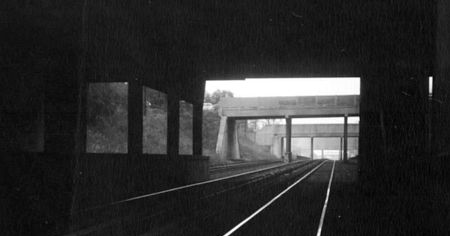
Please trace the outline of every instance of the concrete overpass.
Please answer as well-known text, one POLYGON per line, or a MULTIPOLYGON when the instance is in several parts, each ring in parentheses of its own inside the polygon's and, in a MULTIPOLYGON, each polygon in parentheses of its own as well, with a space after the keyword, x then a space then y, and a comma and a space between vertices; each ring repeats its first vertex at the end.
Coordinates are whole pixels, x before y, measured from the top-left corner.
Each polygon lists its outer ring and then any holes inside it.
POLYGON ((291 142, 292 132, 291 128, 292 118, 313 117, 344 117, 344 127, 341 134, 344 138, 344 161, 347 157, 347 122, 348 116, 359 116, 359 95, 348 95, 346 96, 309 96, 287 97, 261 97, 239 98, 223 98, 219 103, 219 114, 221 117, 216 149, 216 153, 223 159, 231 158, 236 159, 240 157, 236 123, 235 121, 239 119, 261 119, 282 118, 286 118, 286 158, 290 161, 292 157, 291 148, 291 142))
MULTIPOLYGON (((313 159, 313 150, 318 149, 327 149, 340 150, 340 158, 342 158, 343 150, 344 128, 343 124, 292 124, 291 139, 300 138, 307 138, 309 142, 307 148, 304 144, 300 144, 302 149, 308 149, 310 153, 302 156, 308 156, 313 159), (322 143, 324 141, 315 144, 314 140, 318 138, 338 138, 340 142, 337 144, 332 142, 322 143)), ((284 149, 286 134, 286 129, 285 125, 268 125, 255 132, 255 143, 258 145, 270 146, 271 153, 277 157, 282 158, 284 154, 284 149)), ((347 139, 359 137, 359 124, 348 124, 347 131, 347 139)), ((354 140, 348 142, 347 150, 357 150, 358 147, 354 140)), ((291 144, 293 148, 295 145, 291 144)), ((291 153, 294 153, 293 149, 291 153)))
POLYGON ((230 117, 240 119, 245 119, 284 118, 288 116, 292 118, 311 117, 344 116, 359 116, 359 95, 349 95, 347 96, 309 96, 287 97, 260 97, 238 98, 231 98, 229 97, 221 99, 219 103, 219 114, 223 117, 230 117))

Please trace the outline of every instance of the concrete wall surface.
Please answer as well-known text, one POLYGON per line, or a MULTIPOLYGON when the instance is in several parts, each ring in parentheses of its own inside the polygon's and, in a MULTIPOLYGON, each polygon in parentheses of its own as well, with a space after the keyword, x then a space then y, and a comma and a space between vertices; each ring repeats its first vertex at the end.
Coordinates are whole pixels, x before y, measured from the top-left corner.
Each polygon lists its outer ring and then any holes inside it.
MULTIPOLYGON (((311 137, 338 137, 343 136, 343 124, 297 124, 292 126, 292 137, 298 136, 311 137)), ((256 130, 256 143, 260 145, 272 145, 274 135, 275 136, 286 136, 285 125, 269 125, 271 126, 266 126, 260 130, 256 130)), ((359 136, 359 124, 348 124, 348 136, 359 136)))
POLYGON ((221 100, 219 104, 220 108, 220 113, 222 116, 235 117, 283 117, 287 115, 292 116, 311 116, 334 115, 339 115, 350 114, 355 115, 359 114, 359 95, 350 95, 346 96, 312 96, 290 97, 260 97, 238 98, 225 98, 221 100))

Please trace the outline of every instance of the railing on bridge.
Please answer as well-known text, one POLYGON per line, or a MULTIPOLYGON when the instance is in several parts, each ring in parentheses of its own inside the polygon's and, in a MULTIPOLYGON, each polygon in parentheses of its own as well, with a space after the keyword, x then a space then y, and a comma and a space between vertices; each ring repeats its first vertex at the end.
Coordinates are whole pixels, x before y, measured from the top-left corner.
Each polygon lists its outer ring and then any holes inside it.
POLYGON ((223 116, 235 117, 244 116, 269 116, 300 115, 306 114, 307 115, 335 115, 347 113, 355 115, 359 114, 359 95, 346 95, 342 96, 336 95, 334 96, 310 96, 288 97, 261 97, 239 98, 224 98, 219 102, 220 110, 220 114, 223 116))

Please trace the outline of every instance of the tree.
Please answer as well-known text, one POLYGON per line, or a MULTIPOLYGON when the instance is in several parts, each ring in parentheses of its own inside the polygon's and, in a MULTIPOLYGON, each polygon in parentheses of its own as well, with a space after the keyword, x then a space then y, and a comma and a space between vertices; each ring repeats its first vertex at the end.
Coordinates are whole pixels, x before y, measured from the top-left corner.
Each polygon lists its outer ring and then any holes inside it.
POLYGON ((220 99, 224 97, 234 97, 233 93, 231 91, 223 90, 217 90, 212 93, 213 94, 205 93, 204 102, 206 103, 210 103, 214 105, 215 104, 219 103, 220 99))
POLYGON ((166 94, 157 90, 151 88, 145 87, 143 94, 144 101, 143 105, 144 109, 143 120, 143 153, 150 154, 165 154, 167 149, 167 131, 168 127, 167 120, 167 98, 166 94))
POLYGON ((128 114, 127 109, 127 97, 128 85, 125 83, 91 83, 89 87, 87 99, 87 138, 86 142, 87 146, 87 152, 100 153, 127 153, 127 133, 128 132, 127 119, 128 114))
POLYGON ((203 111, 203 122, 202 126, 203 126, 202 130, 203 136, 202 143, 203 141, 203 150, 206 155, 212 155, 216 152, 215 151, 217 140, 219 129, 220 121, 220 117, 217 113, 216 111, 210 111, 207 110, 203 111))

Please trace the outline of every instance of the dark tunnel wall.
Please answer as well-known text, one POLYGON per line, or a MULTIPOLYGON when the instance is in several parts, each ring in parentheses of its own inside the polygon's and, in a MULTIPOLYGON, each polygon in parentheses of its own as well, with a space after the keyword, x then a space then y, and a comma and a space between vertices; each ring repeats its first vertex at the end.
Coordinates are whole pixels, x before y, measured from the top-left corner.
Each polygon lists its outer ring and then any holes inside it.
POLYGON ((433 91, 433 95, 431 103, 432 116, 431 121, 432 126, 431 129, 431 149, 432 167, 431 175, 435 176, 437 180, 447 180, 447 185, 450 178, 448 170, 450 166, 450 94, 449 95, 450 87, 450 5, 449 1, 439 0, 437 2, 436 33, 435 31, 436 43, 435 48, 436 52, 435 57, 433 91))
POLYGON ((331 76, 361 76, 360 180, 368 185, 392 188, 409 182, 411 174, 443 180, 448 167, 450 107, 448 103, 449 80, 449 4, 445 0, 431 1, 426 0, 374 1, 345 0, 337 1, 218 0, 154 1, 59 1, 53 0, 0 2, 1 78, 5 80, 1 87, 1 134, 0 138, 2 186, 7 194, 7 212, 34 212, 20 222, 7 222, 13 230, 23 229, 27 232, 59 233, 68 231, 75 208, 95 203, 100 203, 153 191, 152 186, 186 183, 184 177, 193 174, 186 169, 196 161, 178 164, 178 99, 194 103, 194 153, 201 160, 201 117, 205 79, 258 77, 331 76), (129 82, 131 88, 129 129, 130 150, 139 150, 140 115, 139 88, 143 85, 166 92, 170 98, 169 123, 174 124, 168 135, 169 155, 148 160, 139 158, 140 154, 91 156, 84 155, 84 113, 86 86, 88 82, 110 82, 114 81, 129 82), (435 77, 432 126, 432 155, 426 147, 427 78, 430 74, 435 77), (99 187, 112 194, 94 199, 77 200, 99 187), (186 168, 173 176, 160 176, 162 172, 171 168, 186 168), (165 166, 151 175, 147 175, 145 166, 158 170, 157 165, 165 166), (110 186, 116 179, 119 183, 117 189, 110 186))
POLYGON ((417 178, 423 177, 424 172, 418 169, 425 168, 422 164, 429 161, 426 146, 427 131, 425 122, 427 111, 427 82, 428 76, 433 74, 434 20, 434 5, 419 1, 410 1, 409 3, 399 2, 384 5, 377 3, 379 9, 383 9, 382 14, 378 11, 368 11, 368 19, 373 19, 372 23, 367 24, 363 50, 363 72, 361 80, 360 149, 361 160, 360 167, 360 177, 367 186, 394 191, 402 185, 407 185, 417 183, 417 178))
POLYGON ((79 46, 80 22, 80 5, 74 1, 63 4, 47 1, 36 2, 16 1, 3 1, 0 5, 1 24, 0 28, 1 42, 0 55, 2 85, 1 90, 1 135, 0 139, 1 161, 1 174, 2 210, 2 231, 6 235, 48 234, 68 231, 72 193, 73 153, 75 149, 75 132, 76 128, 78 88, 77 70, 79 46))

